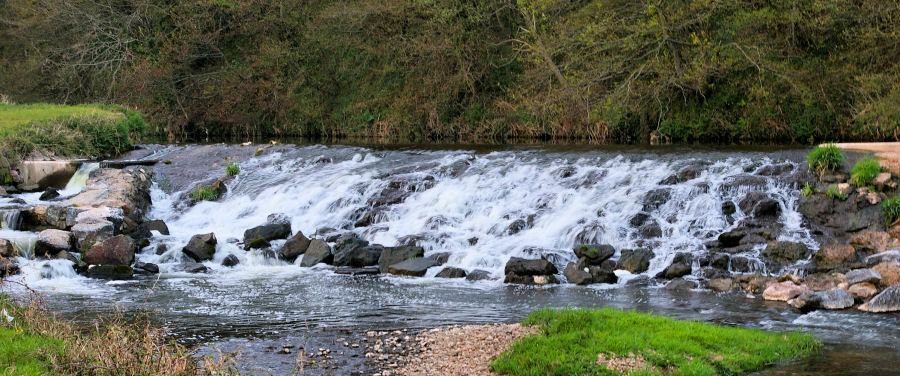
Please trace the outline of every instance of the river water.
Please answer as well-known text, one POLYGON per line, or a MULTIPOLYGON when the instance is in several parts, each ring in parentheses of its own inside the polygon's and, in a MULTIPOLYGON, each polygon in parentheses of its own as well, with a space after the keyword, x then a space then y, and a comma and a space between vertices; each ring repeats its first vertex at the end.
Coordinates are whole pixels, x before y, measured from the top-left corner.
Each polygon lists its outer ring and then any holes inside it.
MULTIPOLYGON (((549 258, 561 266, 574 259, 571 248, 580 243, 608 243, 619 249, 650 247, 656 255, 644 276, 653 276, 669 264, 677 251, 704 255, 704 244, 736 226, 748 213, 723 214, 724 202, 738 203, 751 191, 761 192, 778 201, 781 207, 779 239, 803 242, 815 250, 820 243, 805 226, 797 208, 805 149, 717 150, 564 147, 560 148, 518 147, 496 150, 380 148, 311 145, 277 147, 259 157, 236 159, 242 172, 227 184, 230 191, 220 201, 186 205, 182 197, 192 186, 174 184, 161 172, 153 179, 151 218, 166 220, 172 235, 157 234, 137 258, 160 265, 161 275, 111 283, 75 276, 68 261, 19 260, 24 273, 15 279, 44 294, 48 307, 66 317, 86 321, 119 305, 129 310, 151 308, 183 343, 228 343, 236 339, 275 340, 300 336, 317 329, 334 328, 355 331, 432 327, 453 324, 518 321, 539 307, 614 307, 654 312, 680 318, 771 330, 804 330, 817 334, 831 347, 827 356, 766 371, 766 374, 888 374, 900 368, 900 314, 863 314, 853 310, 795 313, 782 303, 765 302, 739 293, 670 292, 657 283, 639 281, 643 277, 622 272, 616 285, 529 287, 502 285, 502 267, 511 256, 549 258), (292 220, 292 228, 309 236, 353 231, 369 241, 387 246, 414 243, 424 247, 427 254, 450 252, 448 266, 486 270, 499 280, 473 282, 432 278, 441 268, 432 268, 425 278, 361 277, 334 274, 329 267, 304 268, 268 257, 261 251, 246 252, 236 242, 247 228, 262 224, 271 213, 286 213, 292 220), (193 234, 214 232, 220 243, 214 260, 206 263, 210 273, 192 274, 174 271, 183 258, 180 249, 193 234), (639 213, 646 214, 653 231, 629 223, 639 213), (232 253, 242 261, 234 268, 221 267, 221 261, 232 253), (663 189, 669 198, 648 204, 646 196, 663 189), (166 244, 170 251, 156 255, 158 244, 166 244)), ((173 159, 196 146, 157 146, 148 158, 173 159)), ((755 271, 778 274, 757 259, 762 246, 743 252, 755 271)), ((0 229, 0 237, 15 237, 26 250, 33 234, 0 229)), ((204 177, 222 176, 224 162, 194 172, 204 177)), ((5 289, 21 293, 20 286, 7 284, 5 289)), ((217 152, 239 148, 223 146, 217 152)))

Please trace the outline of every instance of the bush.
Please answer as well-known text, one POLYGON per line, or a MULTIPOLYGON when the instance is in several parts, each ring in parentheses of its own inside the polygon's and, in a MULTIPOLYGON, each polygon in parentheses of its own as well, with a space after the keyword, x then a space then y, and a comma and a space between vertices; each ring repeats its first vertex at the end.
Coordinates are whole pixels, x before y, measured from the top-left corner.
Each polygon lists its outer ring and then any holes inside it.
POLYGON ((891 225, 900 218, 900 196, 885 200, 882 204, 882 210, 883 214, 886 219, 886 225, 891 225))
POLYGON ((230 177, 238 175, 240 173, 240 169, 237 163, 231 163, 225 167, 225 171, 226 175, 230 177))
POLYGON ((829 144, 817 147, 808 155, 807 160, 810 168, 820 174, 823 174, 828 171, 833 171, 839 168, 845 162, 845 157, 841 149, 833 144, 829 144))
POLYGON ((881 172, 881 167, 878 161, 872 158, 865 158, 856 163, 851 172, 851 182, 857 186, 864 186, 881 172))

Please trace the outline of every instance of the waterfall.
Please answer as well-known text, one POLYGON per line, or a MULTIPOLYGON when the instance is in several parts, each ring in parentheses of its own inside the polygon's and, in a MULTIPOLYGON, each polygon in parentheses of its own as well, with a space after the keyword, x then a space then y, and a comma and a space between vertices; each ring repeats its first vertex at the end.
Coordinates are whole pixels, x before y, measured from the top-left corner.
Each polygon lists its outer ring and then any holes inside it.
POLYGON ((17 209, 0 209, 0 229, 7 230, 18 230, 22 228, 22 223, 21 210, 17 209))
POLYGON ((73 195, 78 193, 86 187, 86 182, 90 175, 90 173, 98 169, 100 165, 99 163, 91 162, 87 162, 82 164, 68 182, 64 189, 59 192, 63 196, 73 195))

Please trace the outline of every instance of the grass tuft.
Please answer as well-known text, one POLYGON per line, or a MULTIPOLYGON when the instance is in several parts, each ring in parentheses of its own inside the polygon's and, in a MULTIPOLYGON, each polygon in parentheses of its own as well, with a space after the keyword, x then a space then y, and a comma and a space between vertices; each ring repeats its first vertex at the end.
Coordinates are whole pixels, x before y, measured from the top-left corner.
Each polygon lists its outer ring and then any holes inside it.
POLYGON ((855 185, 860 187, 865 186, 877 176, 881 171, 881 166, 879 162, 872 158, 866 158, 857 162, 854 166, 851 172, 851 182, 855 185))
POLYGON ((189 193, 188 197, 195 200, 200 201, 216 201, 219 197, 219 193, 214 189, 209 187, 199 186, 197 189, 189 193))
POLYGON ((807 197, 811 196, 816 193, 816 192, 815 188, 808 183, 804 183, 804 185, 802 189, 801 188, 801 193, 803 197, 807 197))
POLYGON ((238 164, 236 163, 231 163, 225 167, 225 174, 230 177, 238 175, 240 173, 240 169, 238 164))
POLYGON ((719 326, 691 321, 682 321, 633 311, 629 312, 606 308, 593 310, 583 309, 541 309, 530 314, 523 324, 540 326, 541 334, 526 337, 515 343, 504 353, 491 363, 492 371, 513 375, 618 375, 623 371, 606 368, 610 364, 599 360, 627 358, 640 360, 641 368, 628 370, 629 374, 652 375, 675 374, 706 375, 729 375, 754 371, 781 360, 796 359, 814 354, 822 348, 821 343, 811 335, 796 332, 786 333, 772 333, 759 330, 719 326))
POLYGON ((890 226, 892 224, 896 221, 900 220, 900 196, 899 196, 884 200, 882 206, 882 211, 884 216, 886 220, 886 225, 890 226))
POLYGON ((838 188, 836 185, 832 185, 826 192, 826 194, 829 198, 834 199, 845 200, 849 197, 848 196, 840 193, 838 188))
POLYGON ((845 160, 845 157, 842 150, 834 144, 828 144, 826 145, 817 147, 808 155, 807 160, 811 169, 821 175, 829 171, 833 171, 841 167, 845 160))

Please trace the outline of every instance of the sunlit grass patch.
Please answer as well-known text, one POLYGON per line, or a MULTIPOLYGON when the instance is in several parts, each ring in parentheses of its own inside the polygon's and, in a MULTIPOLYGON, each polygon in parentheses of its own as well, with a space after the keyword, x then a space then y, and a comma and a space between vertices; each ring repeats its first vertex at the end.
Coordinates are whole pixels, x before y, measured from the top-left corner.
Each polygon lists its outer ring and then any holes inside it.
POLYGON ((0 135, 3 135, 16 129, 20 126, 33 122, 38 122, 55 119, 63 117, 82 116, 94 116, 113 119, 124 117, 122 113, 113 111, 102 106, 93 104, 75 105, 35 104, 16 105, 0 103, 0 135))

